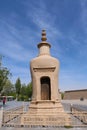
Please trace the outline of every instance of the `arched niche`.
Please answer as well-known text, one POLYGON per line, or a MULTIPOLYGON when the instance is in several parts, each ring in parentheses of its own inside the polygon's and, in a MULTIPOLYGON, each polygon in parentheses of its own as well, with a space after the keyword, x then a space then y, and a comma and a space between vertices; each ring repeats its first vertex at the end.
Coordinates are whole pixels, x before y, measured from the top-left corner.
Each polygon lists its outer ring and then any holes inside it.
POLYGON ((51 87, 50 78, 48 77, 41 77, 40 81, 41 85, 41 100, 51 100, 51 87))

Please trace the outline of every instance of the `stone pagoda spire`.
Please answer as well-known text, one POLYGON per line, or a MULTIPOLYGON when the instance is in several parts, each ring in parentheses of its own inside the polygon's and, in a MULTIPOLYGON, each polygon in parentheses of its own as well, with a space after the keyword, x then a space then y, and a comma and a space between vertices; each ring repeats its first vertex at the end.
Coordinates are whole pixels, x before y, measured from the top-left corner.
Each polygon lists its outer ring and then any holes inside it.
POLYGON ((46 41, 47 40, 46 35, 46 31, 44 30, 42 30, 42 38, 41 39, 42 41, 46 41))
POLYGON ((30 65, 30 69, 32 81, 32 100, 29 106, 29 110, 25 115, 24 113, 21 119, 21 123, 22 125, 35 126, 58 126, 65 125, 63 126, 70 125, 70 116, 66 113, 65 113, 62 105, 60 101, 60 94, 58 90, 59 90, 58 82, 59 66, 59 60, 55 58, 50 55, 50 49, 51 45, 45 40, 47 40, 46 35, 46 31, 44 30, 42 30, 42 34, 41 41, 37 46, 39 50, 39 56, 38 56, 31 60, 30 65))
POLYGON ((44 30, 42 30, 42 34, 41 41, 42 39, 41 43, 40 43, 37 45, 39 49, 39 55, 50 55, 50 49, 51 45, 47 42, 45 41, 47 40, 46 35, 46 31, 44 30))

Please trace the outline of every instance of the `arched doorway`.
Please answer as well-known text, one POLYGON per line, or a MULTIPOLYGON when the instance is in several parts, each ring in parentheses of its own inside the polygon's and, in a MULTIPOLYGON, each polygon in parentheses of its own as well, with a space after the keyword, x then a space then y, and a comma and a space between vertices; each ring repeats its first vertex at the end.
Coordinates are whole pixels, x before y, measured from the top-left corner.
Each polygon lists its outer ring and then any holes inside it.
POLYGON ((40 79, 41 85, 41 100, 51 100, 51 91, 50 82, 50 78, 48 77, 43 77, 40 79))

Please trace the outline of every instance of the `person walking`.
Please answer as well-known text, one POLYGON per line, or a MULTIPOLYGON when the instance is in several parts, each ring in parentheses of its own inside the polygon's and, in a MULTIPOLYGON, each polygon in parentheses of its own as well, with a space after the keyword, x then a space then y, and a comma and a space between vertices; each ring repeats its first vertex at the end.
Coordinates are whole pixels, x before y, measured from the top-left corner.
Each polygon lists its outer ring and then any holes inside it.
POLYGON ((6 99, 6 97, 4 97, 3 100, 3 105, 5 105, 6 99))

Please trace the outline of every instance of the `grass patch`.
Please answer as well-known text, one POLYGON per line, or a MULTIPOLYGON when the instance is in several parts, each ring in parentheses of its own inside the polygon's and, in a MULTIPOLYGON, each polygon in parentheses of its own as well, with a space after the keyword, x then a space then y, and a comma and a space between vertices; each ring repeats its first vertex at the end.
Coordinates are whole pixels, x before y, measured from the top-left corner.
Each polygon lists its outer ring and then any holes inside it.
POLYGON ((71 128, 73 128, 73 126, 67 125, 63 126, 68 129, 71 128))

